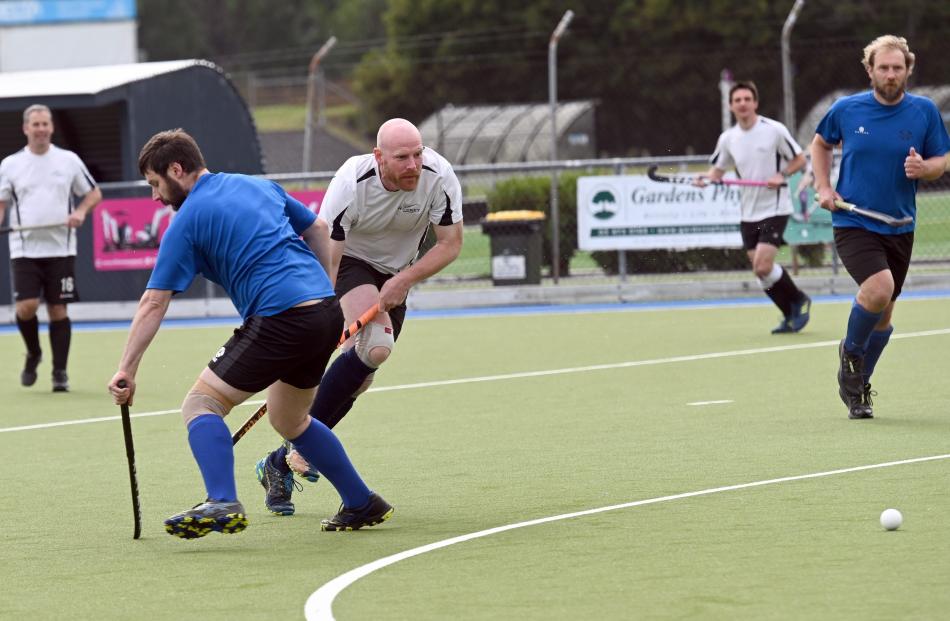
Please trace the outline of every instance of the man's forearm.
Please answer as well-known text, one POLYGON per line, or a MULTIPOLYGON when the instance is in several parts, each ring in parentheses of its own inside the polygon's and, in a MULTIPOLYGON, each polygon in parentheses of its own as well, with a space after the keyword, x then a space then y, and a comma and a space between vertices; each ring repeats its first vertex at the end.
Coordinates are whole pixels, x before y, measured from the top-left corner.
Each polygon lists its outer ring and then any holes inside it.
POLYGON ((461 244, 438 242, 417 262, 402 272, 403 277, 408 279, 412 286, 438 273, 458 257, 461 248, 461 244))
POLYGON ((947 155, 937 156, 924 160, 925 174, 921 176, 921 178, 929 181, 933 181, 942 176, 947 168, 947 155))
POLYGON ((131 325, 129 336, 119 366, 119 370, 135 375, 144 354, 160 327, 163 318, 168 309, 168 299, 150 294, 150 289, 143 296, 131 325))
POLYGON ((87 193, 77 207, 76 210, 86 214, 102 200, 102 194, 100 188, 95 188, 87 193))
POLYGON ((813 143, 811 147, 812 165, 816 189, 820 189, 823 187, 830 187, 831 150, 819 145, 813 143))

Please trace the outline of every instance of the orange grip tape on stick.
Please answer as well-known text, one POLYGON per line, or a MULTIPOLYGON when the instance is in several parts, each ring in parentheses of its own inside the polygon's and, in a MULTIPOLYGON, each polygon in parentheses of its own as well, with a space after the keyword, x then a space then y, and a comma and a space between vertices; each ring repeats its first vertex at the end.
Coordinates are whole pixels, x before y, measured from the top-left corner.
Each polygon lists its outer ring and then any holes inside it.
POLYGON ((363 327, 374 319, 378 313, 378 305, 374 305, 366 311, 348 327, 343 332, 339 342, 339 346, 342 346, 345 341, 359 332, 363 327))

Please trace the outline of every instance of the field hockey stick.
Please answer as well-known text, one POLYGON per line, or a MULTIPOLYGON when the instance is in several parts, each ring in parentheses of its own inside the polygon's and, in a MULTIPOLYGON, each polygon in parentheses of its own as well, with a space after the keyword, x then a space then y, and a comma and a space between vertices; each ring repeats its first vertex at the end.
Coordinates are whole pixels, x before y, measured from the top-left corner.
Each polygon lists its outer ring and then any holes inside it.
POLYGON ((13 232, 37 230, 41 229, 54 228, 66 226, 65 221, 64 223, 21 226, 14 226, 0 227, 0 234, 5 234, 13 232))
POLYGON ((834 202, 835 206, 841 209, 872 219, 882 222, 896 228, 904 226, 913 222, 913 216, 907 216, 898 218, 879 212, 859 207, 852 203, 836 199, 834 202))
MULTIPOLYGON (((342 332, 338 347, 342 345, 346 340, 360 332, 364 326, 375 318, 378 312, 378 305, 374 305, 342 332)), ((232 445, 236 444, 267 412, 267 404, 263 403, 255 413, 251 415, 237 431, 232 435, 232 445)))
MULTIPOLYGON (((129 473, 131 489, 133 511, 134 527, 133 539, 139 539, 141 532, 141 515, 134 449, 129 408, 127 403, 120 406, 123 430, 129 473)), ((118 388, 124 388, 128 385, 125 380, 119 380, 116 384, 118 388)))
POLYGON ((267 405, 266 402, 261 405, 255 413, 251 415, 237 431, 232 435, 232 446, 236 444, 267 412, 267 405))
POLYGON ((371 307, 367 310, 356 320, 345 329, 344 330, 339 341, 338 347, 343 345, 345 341, 354 336, 367 324, 373 320, 378 313, 378 304, 371 307))
MULTIPOLYGON (((647 170, 647 174, 650 179, 657 182, 689 185, 693 185, 698 176, 686 175, 678 175, 668 176, 657 173, 658 166, 652 166, 647 170)), ((715 185, 739 186, 752 187, 768 187, 768 183, 764 181, 760 181, 740 179, 722 179, 714 182, 710 181, 709 183, 715 185)), ((787 187, 787 183, 781 183, 779 187, 787 187)))

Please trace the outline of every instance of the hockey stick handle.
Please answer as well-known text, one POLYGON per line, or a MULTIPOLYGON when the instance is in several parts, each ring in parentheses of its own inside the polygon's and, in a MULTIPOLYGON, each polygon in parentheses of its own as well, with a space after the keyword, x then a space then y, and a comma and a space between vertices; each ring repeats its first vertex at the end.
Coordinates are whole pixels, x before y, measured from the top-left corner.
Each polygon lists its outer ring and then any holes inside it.
POLYGON ((66 226, 65 222, 64 223, 20 226, 14 226, 0 227, 0 234, 5 234, 14 232, 56 228, 66 226))
POLYGON ((852 203, 837 199, 833 202, 837 208, 882 222, 896 228, 904 226, 913 222, 913 218, 909 216, 901 218, 895 218, 889 215, 875 211, 862 208, 852 203))
MULTIPOLYGON (((129 473, 133 510, 134 530, 133 535, 133 539, 139 539, 141 532, 141 510, 139 500, 139 492, 137 480, 133 439, 131 427, 131 420, 129 408, 128 404, 122 404, 120 408, 124 439, 129 473)), ((127 384, 125 380, 119 380, 116 384, 118 388, 126 388, 127 384)))
MULTIPOLYGON (((652 166, 648 168, 647 174, 650 179, 657 182, 690 185, 694 185, 696 179, 703 176, 694 176, 690 175, 674 176, 661 175, 656 172, 658 168, 657 166, 652 166)), ((768 182, 763 181, 740 179, 721 179, 718 181, 709 181, 709 184, 718 185, 756 187, 768 187, 768 182)), ((787 187, 788 183, 783 183, 776 187, 787 187)))
POLYGON ((366 325, 372 321, 377 315, 379 311, 378 305, 374 305, 368 309, 357 319, 344 330, 339 341, 339 346, 343 345, 345 341, 354 336, 366 325))

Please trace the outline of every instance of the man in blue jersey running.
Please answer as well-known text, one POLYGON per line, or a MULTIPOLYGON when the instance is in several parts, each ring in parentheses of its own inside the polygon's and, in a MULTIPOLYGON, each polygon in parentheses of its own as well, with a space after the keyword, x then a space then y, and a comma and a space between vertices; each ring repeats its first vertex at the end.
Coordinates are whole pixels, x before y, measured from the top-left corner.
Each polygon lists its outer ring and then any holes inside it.
POLYGON ((844 266, 860 286, 848 320, 846 334, 839 346, 838 394, 849 409, 849 419, 873 418, 870 378, 893 331, 892 313, 909 268, 916 221, 916 193, 918 180, 934 180, 944 173, 950 140, 934 101, 905 92, 906 82, 913 69, 915 57, 904 38, 884 34, 864 48, 863 64, 871 81, 872 90, 836 100, 818 126, 810 151, 820 206, 832 211, 836 248, 844 266), (915 220, 899 229, 835 207, 836 198, 898 218, 909 216, 915 220), (832 188, 830 178, 833 146, 840 144, 843 151, 837 188, 832 188))
POLYGON ((273 427, 330 480, 343 499, 338 514, 322 521, 322 530, 353 530, 389 519, 394 509, 362 481, 335 435, 325 425, 309 416, 310 403, 343 328, 343 314, 324 267, 328 264, 328 240, 324 229, 315 225, 315 215, 275 183, 239 174, 210 173, 194 139, 180 129, 155 134, 140 151, 138 167, 152 188, 152 198, 175 208, 177 212, 162 240, 156 263, 130 329, 128 340, 116 372, 108 386, 116 404, 131 404, 136 390, 135 376, 143 355, 158 330, 174 293, 186 290, 198 273, 224 287, 243 319, 243 324, 214 355, 182 402, 182 410, 190 446, 205 483, 207 501, 164 520, 167 533, 183 538, 201 537, 211 532, 234 533, 244 530, 248 519, 237 497, 232 440, 223 417, 253 394, 267 388, 268 416, 273 427))

